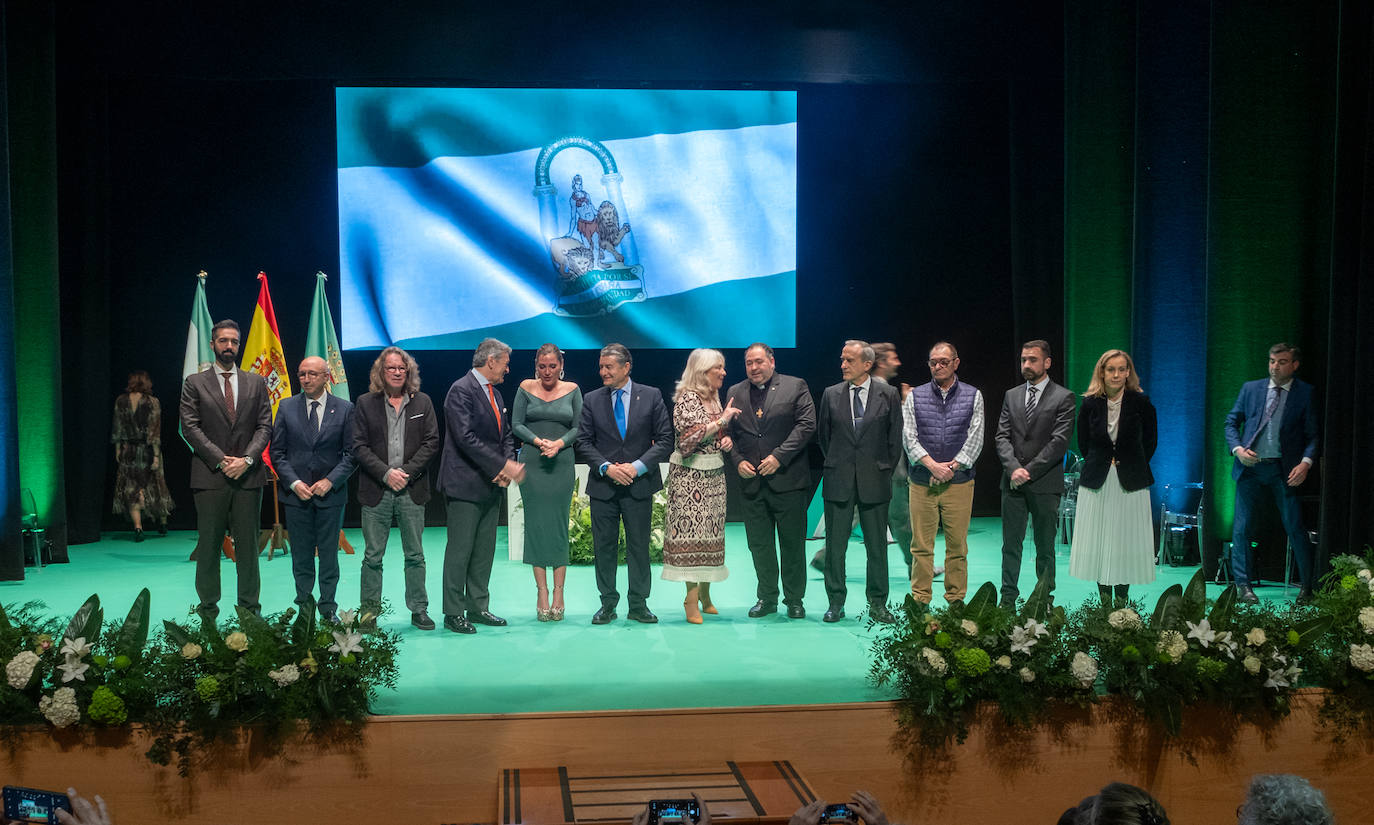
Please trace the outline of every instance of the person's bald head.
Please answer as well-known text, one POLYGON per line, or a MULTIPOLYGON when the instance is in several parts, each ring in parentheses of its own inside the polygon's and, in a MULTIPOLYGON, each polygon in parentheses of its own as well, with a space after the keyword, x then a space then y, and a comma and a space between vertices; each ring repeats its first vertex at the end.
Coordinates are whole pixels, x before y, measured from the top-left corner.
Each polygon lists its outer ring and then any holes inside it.
POLYGON ((301 361, 297 375, 302 393, 313 399, 318 399, 328 388, 330 381, 330 375, 327 363, 321 358, 317 356, 309 356, 301 361))

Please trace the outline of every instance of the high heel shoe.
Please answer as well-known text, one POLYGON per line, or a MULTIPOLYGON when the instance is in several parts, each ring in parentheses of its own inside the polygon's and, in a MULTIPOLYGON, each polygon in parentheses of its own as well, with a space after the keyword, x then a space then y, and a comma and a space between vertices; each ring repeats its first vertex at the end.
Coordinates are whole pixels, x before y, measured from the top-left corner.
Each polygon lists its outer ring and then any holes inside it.
POLYGON ((702 624, 704 620, 699 610, 699 595, 690 594, 690 590, 684 602, 684 609, 687 622, 693 624, 702 624))
MULTIPOLYGON (((562 621, 565 615, 565 608, 561 606, 554 606, 550 608, 550 619, 555 622, 562 621)), ((554 587, 553 592, 555 595, 555 601, 558 601, 558 595, 563 591, 563 587, 554 587)))
MULTIPOLYGON (((540 622, 549 622, 552 618, 552 612, 550 608, 542 607, 537 606, 536 610, 537 620, 540 622)), ((548 597, 548 589, 540 587, 537 591, 540 601, 547 601, 548 597)))
POLYGON ((699 585, 699 601, 701 614, 718 615, 719 612, 712 602, 709 590, 705 582, 699 585))

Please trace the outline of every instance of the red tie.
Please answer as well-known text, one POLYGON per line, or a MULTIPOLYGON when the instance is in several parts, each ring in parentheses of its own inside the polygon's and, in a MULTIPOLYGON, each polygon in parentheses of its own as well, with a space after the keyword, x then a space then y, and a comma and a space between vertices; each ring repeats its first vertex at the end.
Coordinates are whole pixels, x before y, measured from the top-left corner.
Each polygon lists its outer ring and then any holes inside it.
POLYGON ((231 380, 232 372, 222 372, 224 379, 224 390, 225 404, 228 416, 231 422, 235 420, 236 414, 234 396, 231 380))
POLYGON ((502 428, 502 418, 500 408, 494 393, 494 388, 492 384, 488 383, 487 385, 490 402, 495 415, 498 428, 498 433, 502 428))

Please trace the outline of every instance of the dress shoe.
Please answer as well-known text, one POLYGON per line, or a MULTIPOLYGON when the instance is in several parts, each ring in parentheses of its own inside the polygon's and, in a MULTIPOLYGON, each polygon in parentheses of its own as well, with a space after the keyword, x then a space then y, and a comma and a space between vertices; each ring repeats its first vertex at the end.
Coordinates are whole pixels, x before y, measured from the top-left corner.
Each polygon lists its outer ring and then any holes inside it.
MULTIPOLYGON (((627 618, 634 621, 642 623, 650 624, 658 622, 658 617, 654 614, 646 607, 631 608, 627 613, 627 618)), ((614 612, 611 616, 614 617, 614 612)))
POLYGON ((134 539, 135 543, 140 543, 144 541, 144 531, 140 528, 135 528, 135 535, 134 539))
POLYGON ((837 606, 832 606, 826 610, 822 621, 829 623, 837 622, 845 617, 844 608, 837 606))
POLYGON ((445 616, 444 621, 444 625, 446 629, 456 633, 465 634, 475 634, 476 630, 472 623, 466 618, 462 616, 445 616))
POLYGON ((1237 588, 1237 601, 1245 603, 1254 604, 1259 603, 1259 599, 1250 586, 1242 585, 1237 588))
MULTIPOLYGON (((436 629, 435 622, 428 616, 427 611, 412 612, 411 624, 418 629, 427 631, 436 629)), ((375 616, 372 620, 373 627, 375 625, 375 616)))
POLYGON ((467 619, 474 623, 486 625, 494 627, 504 627, 508 624, 505 619, 495 615, 485 610, 480 611, 467 611, 467 619))
POLYGON ((897 620, 884 604, 880 603, 872 603, 869 608, 869 616, 875 621, 886 624, 894 624, 897 620))
POLYGON ((789 619, 804 619, 807 613, 801 604, 788 605, 786 613, 789 619))
POLYGON ((612 608, 602 606, 593 616, 591 622, 595 625, 603 625, 608 624, 617 618, 617 612, 612 608))
POLYGON ((161 538, 167 536, 168 532, 167 524, 163 522, 158 525, 158 534, 161 538))
POLYGON ((770 603, 760 600, 753 606, 749 610, 747 615, 751 618, 760 618, 767 615, 777 613, 777 603, 770 603))

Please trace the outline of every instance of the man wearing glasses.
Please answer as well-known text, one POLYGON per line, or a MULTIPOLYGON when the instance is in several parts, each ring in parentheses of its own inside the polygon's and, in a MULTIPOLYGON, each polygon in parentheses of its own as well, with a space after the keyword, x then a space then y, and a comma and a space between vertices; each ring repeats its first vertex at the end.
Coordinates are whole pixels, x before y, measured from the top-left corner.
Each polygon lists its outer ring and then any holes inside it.
POLYGON ((909 463, 910 508, 913 531, 914 570, 911 587, 914 599, 928 605, 931 600, 934 565, 934 544, 937 525, 943 527, 945 538, 945 597, 950 604, 962 603, 967 589, 967 535, 971 516, 974 486, 974 464, 982 450, 984 438, 984 402, 979 390, 958 380, 959 357, 952 343, 939 342, 931 349, 928 361, 932 381, 911 390, 903 404, 903 443, 909 463))

